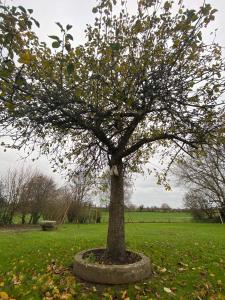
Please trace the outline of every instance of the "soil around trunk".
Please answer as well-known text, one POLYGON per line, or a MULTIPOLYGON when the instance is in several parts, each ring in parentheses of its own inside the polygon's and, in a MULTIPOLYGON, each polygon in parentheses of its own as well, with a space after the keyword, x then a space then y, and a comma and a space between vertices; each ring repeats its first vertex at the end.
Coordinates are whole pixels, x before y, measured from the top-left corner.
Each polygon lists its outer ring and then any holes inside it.
POLYGON ((141 260, 141 256, 136 253, 126 250, 125 255, 122 260, 120 258, 116 259, 115 258, 111 258, 107 250, 105 249, 93 249, 89 251, 88 251, 83 255, 83 259, 87 261, 89 263, 94 263, 108 265, 121 265, 132 264, 137 262, 141 260))

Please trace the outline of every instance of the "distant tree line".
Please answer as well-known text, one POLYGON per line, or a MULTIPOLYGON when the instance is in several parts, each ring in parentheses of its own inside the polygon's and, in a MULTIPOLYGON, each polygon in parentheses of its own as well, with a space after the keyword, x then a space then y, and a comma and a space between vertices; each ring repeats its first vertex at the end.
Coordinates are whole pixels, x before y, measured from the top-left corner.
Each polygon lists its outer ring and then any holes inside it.
MULTIPOLYGON (((172 208, 166 203, 164 203, 160 206, 144 206, 143 204, 139 205, 134 205, 129 199, 125 205, 125 211, 134 212, 190 212, 190 209, 188 208, 172 208)), ((100 209, 103 210, 107 211, 108 209, 108 207, 102 207, 101 205, 100 209)))
POLYGON ((142 212, 142 211, 145 212, 187 212, 190 210, 186 208, 172 208, 166 203, 162 203, 162 205, 158 206, 146 206, 142 205, 135 207, 135 209, 134 210, 142 212))
POLYGON ((41 219, 54 220, 60 223, 66 222, 75 223, 87 223, 100 222, 101 220, 99 208, 94 207, 91 201, 91 186, 88 182, 88 179, 82 176, 77 176, 71 179, 70 183, 68 183, 62 186, 58 186, 52 178, 43 174, 39 171, 31 171, 27 168, 17 169, 9 170, 6 175, 0 179, 0 225, 7 225, 15 223, 28 224, 37 224, 41 219))

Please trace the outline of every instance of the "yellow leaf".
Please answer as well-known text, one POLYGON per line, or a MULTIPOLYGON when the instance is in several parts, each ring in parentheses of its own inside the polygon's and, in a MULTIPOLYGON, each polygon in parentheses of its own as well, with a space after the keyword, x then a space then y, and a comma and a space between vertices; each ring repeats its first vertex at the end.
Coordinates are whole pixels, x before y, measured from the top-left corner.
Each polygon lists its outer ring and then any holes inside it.
POLYGON ((103 293, 102 295, 108 299, 111 300, 113 299, 111 295, 108 293, 103 293))
POLYGON ((222 281, 221 280, 217 280, 217 284, 220 285, 222 285, 222 281))
POLYGON ((76 48, 75 53, 77 56, 81 56, 82 54, 82 52, 80 48, 76 48))
POLYGON ((164 273, 168 270, 165 268, 161 268, 158 270, 162 273, 164 273))
POLYGON ((173 294, 172 290, 170 288, 164 287, 164 291, 169 294, 173 294))
POLYGON ((125 300, 125 299, 129 298, 128 297, 126 289, 125 291, 122 291, 122 294, 121 298, 125 300))
POLYGON ((225 300, 225 296, 223 294, 219 293, 217 296, 218 298, 216 299, 221 300, 225 300))
POLYGON ((5 300, 9 299, 9 297, 7 293, 5 292, 0 292, 0 299, 4 299, 5 300))
POLYGON ((30 64, 31 60, 32 60, 32 56, 30 52, 31 51, 26 50, 25 52, 21 53, 18 61, 19 62, 23 64, 30 64))
POLYGON ((60 298, 60 299, 65 300, 72 300, 73 296, 72 298, 72 294, 66 293, 67 294, 63 294, 60 298))

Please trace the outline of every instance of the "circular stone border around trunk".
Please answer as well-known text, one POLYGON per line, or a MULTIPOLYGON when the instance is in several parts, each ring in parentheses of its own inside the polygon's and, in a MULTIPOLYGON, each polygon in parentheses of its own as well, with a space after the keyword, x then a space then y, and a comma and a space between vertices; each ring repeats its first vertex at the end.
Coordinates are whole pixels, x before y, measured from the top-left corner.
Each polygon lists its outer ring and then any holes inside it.
POLYGON ((119 265, 109 265, 103 264, 86 262, 88 261, 83 258, 87 253, 98 250, 103 248, 93 248, 95 249, 90 249, 82 251, 76 254, 74 258, 73 273, 78 277, 84 280, 95 283, 106 284, 125 284, 138 282, 143 280, 149 278, 152 273, 152 269, 150 259, 146 256, 144 254, 133 252, 141 258, 135 263, 119 265))

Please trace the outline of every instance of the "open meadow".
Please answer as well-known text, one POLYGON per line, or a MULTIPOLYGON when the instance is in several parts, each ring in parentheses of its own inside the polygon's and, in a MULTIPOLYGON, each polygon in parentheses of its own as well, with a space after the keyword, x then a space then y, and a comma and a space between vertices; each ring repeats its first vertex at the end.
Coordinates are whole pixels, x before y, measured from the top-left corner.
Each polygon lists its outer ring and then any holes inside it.
POLYGON ((80 281, 71 274, 71 266, 74 254, 80 250, 105 245, 107 230, 107 224, 61 225, 57 231, 43 232, 38 229, 30 231, 11 231, 0 229, 0 299, 114 299, 200 299, 225 299, 225 226, 221 224, 175 223, 154 223, 132 224, 126 224, 127 248, 142 252, 150 257, 153 265, 154 271, 153 277, 141 283, 119 286, 103 286, 85 283, 80 281))
MULTIPOLYGON (((125 214, 125 222, 130 223, 159 223, 166 223, 187 222, 191 222, 192 220, 192 215, 188 212, 176 212, 170 211, 172 212, 164 211, 166 212, 161 212, 153 211, 155 212, 143 211, 126 211, 125 214)), ((102 211, 101 214, 101 220, 103 223, 108 222, 108 212, 106 211, 102 211)))

